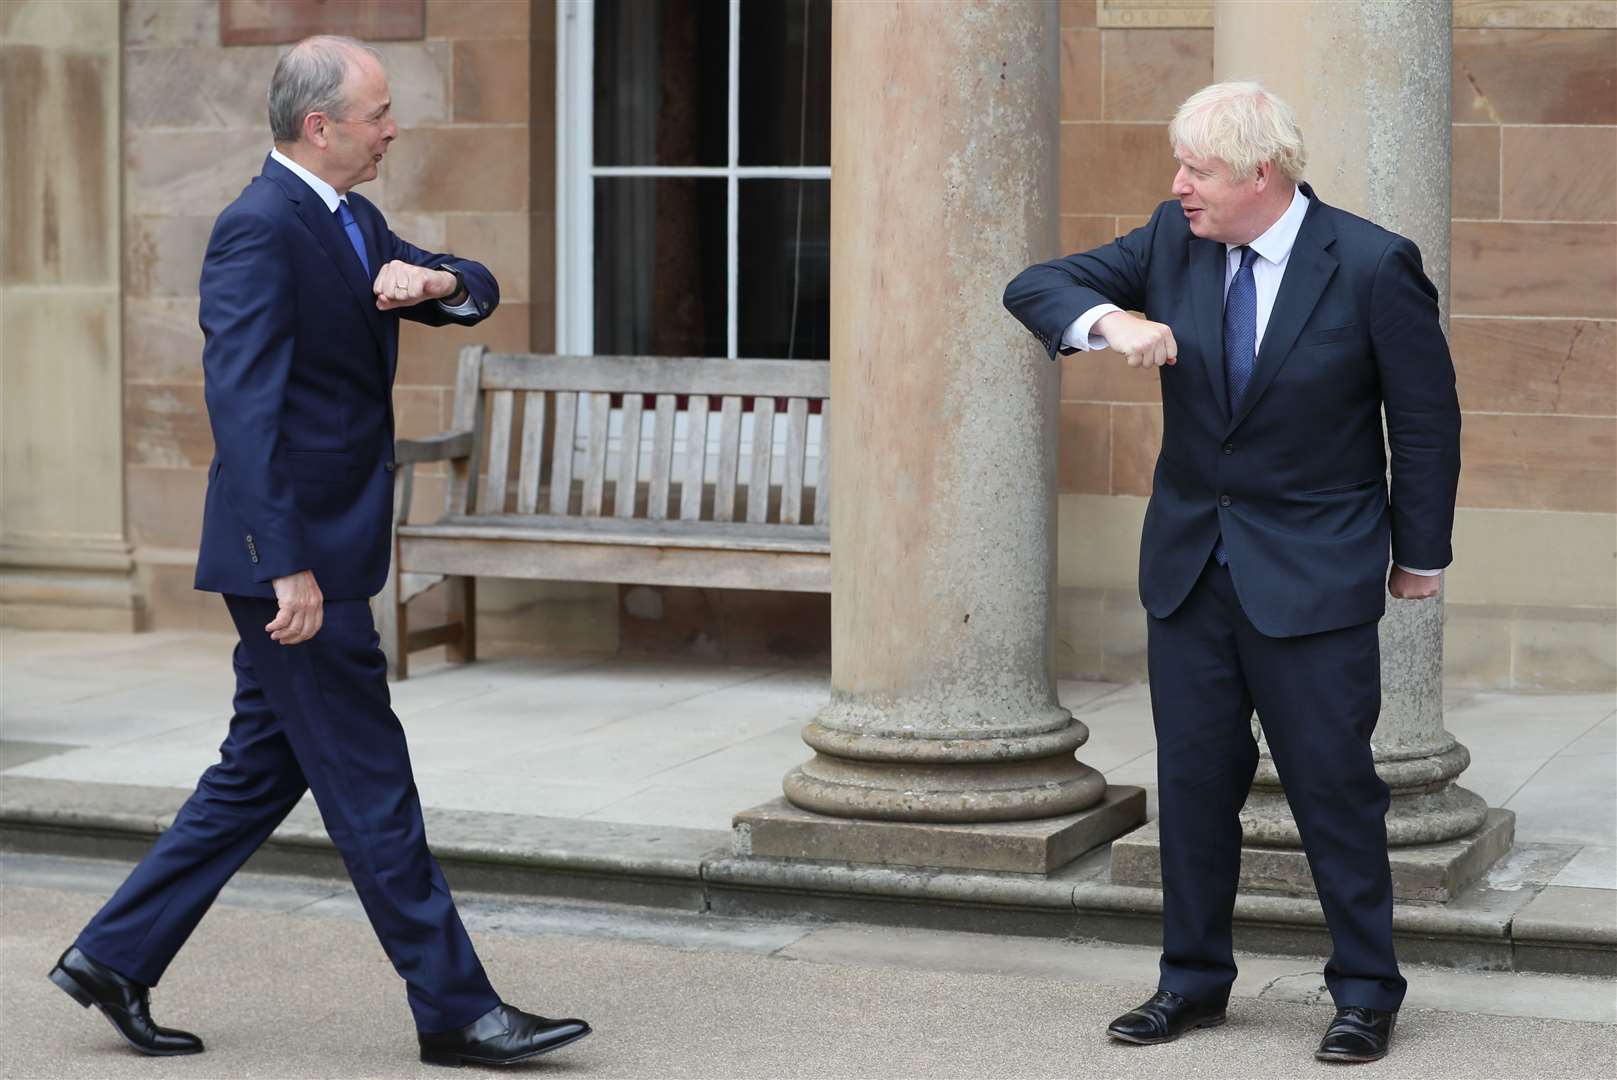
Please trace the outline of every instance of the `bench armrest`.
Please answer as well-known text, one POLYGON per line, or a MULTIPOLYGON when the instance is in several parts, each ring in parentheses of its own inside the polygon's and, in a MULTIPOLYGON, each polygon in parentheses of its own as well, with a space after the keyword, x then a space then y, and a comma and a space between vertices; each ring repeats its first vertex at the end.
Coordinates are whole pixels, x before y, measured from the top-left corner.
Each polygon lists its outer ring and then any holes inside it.
POLYGON ((400 466, 435 461, 450 460, 470 457, 473 444, 473 433, 469 431, 443 433, 429 437, 412 439, 400 438, 395 440, 394 462, 400 466))

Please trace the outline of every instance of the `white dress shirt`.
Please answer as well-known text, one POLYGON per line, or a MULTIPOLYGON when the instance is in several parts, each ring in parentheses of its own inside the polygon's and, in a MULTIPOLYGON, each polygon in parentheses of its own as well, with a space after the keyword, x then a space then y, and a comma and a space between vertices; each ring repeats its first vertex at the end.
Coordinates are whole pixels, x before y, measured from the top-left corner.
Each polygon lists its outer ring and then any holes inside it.
MULTIPOLYGON (((1309 199, 1297 188, 1289 206, 1273 225, 1249 245, 1259 255, 1252 264, 1257 304, 1255 345, 1260 348, 1290 255, 1307 211, 1309 199)), ((1092 333, 1093 325, 1105 315, 1122 309, 1113 304, 1102 304, 1087 310, 1069 325, 1062 335, 1062 346, 1073 349, 1087 351, 1106 348, 1105 339, 1092 333)), ((1239 245, 1226 244, 1225 295, 1240 265, 1239 245)), ((1399 566, 1408 572, 1422 576, 1437 576, 1442 570, 1423 570, 1399 566)))
MULTIPOLYGON (((340 203, 346 203, 346 196, 339 195, 333 186, 276 149, 272 148, 271 157, 306 183, 324 202, 330 213, 336 214, 340 203)), ((469 294, 459 305, 451 305, 440 298, 437 302, 444 311, 452 315, 468 316, 477 314, 477 305, 469 294)))

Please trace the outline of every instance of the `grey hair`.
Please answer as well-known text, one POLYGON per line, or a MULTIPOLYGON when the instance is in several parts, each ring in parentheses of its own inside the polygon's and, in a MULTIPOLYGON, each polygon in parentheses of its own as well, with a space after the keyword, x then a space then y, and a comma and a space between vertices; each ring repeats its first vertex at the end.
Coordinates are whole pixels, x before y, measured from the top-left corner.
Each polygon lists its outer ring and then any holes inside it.
POLYGON ((1238 179, 1253 175, 1261 163, 1269 161, 1292 183, 1301 182, 1306 161, 1306 152, 1295 112, 1287 103, 1255 82, 1224 82, 1203 88, 1183 103, 1169 125, 1169 140, 1176 150, 1181 147, 1195 155, 1213 157, 1226 163, 1238 179))
POLYGON ((342 87, 358 53, 368 53, 380 61, 380 53, 355 38, 333 35, 319 35, 302 39, 281 56, 274 70, 267 95, 268 116, 275 143, 293 143, 301 138, 304 117, 313 112, 335 114, 346 105, 342 87))

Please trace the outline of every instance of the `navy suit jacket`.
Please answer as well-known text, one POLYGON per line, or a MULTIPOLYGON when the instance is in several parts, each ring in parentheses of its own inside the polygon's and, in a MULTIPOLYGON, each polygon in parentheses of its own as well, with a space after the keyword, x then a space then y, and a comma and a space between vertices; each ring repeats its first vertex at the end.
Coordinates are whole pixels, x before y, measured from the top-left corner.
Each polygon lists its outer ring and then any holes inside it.
POLYGON ((272 579, 309 569, 329 600, 368 598, 380 591, 389 570, 394 428, 391 395, 401 317, 430 325, 474 324, 496 308, 499 288, 489 271, 476 262, 420 250, 394 236, 376 206, 354 192, 347 199, 364 237, 371 266, 367 273, 336 215, 304 181, 271 158, 236 200, 220 214, 212 232, 200 277, 200 303, 206 400, 214 441, 195 584, 198 589, 245 596, 273 597, 272 579), (455 266, 477 308, 474 316, 451 316, 435 300, 385 312, 377 310, 371 284, 379 267, 393 258, 424 267, 455 266))
POLYGON ((1439 323, 1437 297, 1413 242, 1324 203, 1304 184, 1310 204, 1292 250, 1241 406, 1231 414, 1225 378, 1222 326, 1226 245, 1193 236, 1177 201, 1164 202, 1145 225, 1101 248, 1035 265, 1010 282, 1003 302, 1055 358, 1066 326, 1093 306, 1110 302, 1170 326, 1179 347, 1177 365, 1160 368, 1164 432, 1142 536, 1139 588, 1143 604, 1157 618, 1168 617, 1189 594, 1222 533, 1237 594, 1250 621, 1267 636, 1297 636, 1365 623, 1383 615, 1388 554, 1400 565, 1435 570, 1448 566, 1459 466, 1460 414, 1450 353, 1439 323), (1382 418, 1392 466, 1389 496, 1382 418))

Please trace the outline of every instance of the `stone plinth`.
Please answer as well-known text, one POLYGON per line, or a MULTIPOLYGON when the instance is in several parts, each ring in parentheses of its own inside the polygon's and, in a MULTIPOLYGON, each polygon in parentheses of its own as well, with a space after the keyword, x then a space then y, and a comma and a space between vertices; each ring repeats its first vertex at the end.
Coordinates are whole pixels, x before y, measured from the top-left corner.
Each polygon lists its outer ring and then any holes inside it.
POLYGON ((1100 801, 1081 812, 1048 818, 978 824, 952 824, 848 819, 811 813, 780 798, 737 814, 734 820, 735 853, 739 856, 1036 874, 1048 874, 1145 820, 1145 790, 1134 786, 1108 787, 1100 801))
MULTIPOLYGON (((1480 877, 1512 846, 1515 816, 1510 810, 1487 810, 1485 823, 1469 835, 1448 841, 1389 849, 1394 899, 1448 902, 1480 877)), ((1304 897, 1317 896, 1305 853, 1299 848, 1257 846, 1248 837, 1243 847, 1239 888, 1244 892, 1265 892, 1304 897)), ((1114 842, 1111 851, 1111 877, 1114 884, 1162 888, 1158 823, 1154 821, 1114 842)))

